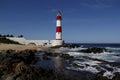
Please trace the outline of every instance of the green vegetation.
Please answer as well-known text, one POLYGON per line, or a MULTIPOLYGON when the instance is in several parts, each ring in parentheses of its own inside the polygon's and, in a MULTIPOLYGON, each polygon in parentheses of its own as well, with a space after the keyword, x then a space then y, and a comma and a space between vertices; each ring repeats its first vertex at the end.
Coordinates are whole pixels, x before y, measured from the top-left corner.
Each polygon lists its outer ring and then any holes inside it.
POLYGON ((21 38, 24 36, 22 35, 17 36, 20 38, 21 38))
MULTIPOLYGON (((0 43, 13 44, 20 44, 18 42, 11 40, 10 40, 5 37, 14 37, 14 35, 10 34, 3 34, 5 35, 1 34, 0 35, 0 43)), ((23 35, 19 35, 16 37, 21 38, 23 37, 23 35)))
POLYGON ((19 43, 5 38, 6 37, 1 37, 0 39, 0 43, 13 44, 19 44, 19 43))
MULTIPOLYGON (((0 37, 15 37, 11 34, 8 34, 4 35, 0 34, 0 37)), ((20 38, 24 36, 22 35, 18 35, 19 36, 16 36, 20 38)))
POLYGON ((4 35, 0 34, 0 37, 15 37, 11 34, 4 35))

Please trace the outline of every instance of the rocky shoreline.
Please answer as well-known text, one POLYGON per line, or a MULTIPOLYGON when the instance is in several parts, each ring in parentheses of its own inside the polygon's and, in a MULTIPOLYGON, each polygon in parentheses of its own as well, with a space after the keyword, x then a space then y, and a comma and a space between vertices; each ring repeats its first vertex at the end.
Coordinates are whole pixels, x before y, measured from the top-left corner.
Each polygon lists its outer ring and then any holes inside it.
POLYGON ((17 51, 17 52, 14 50, 8 50, 0 52, 0 80, 65 80, 62 77, 62 76, 54 74, 55 73, 51 70, 46 70, 40 67, 37 67, 33 66, 35 67, 30 66, 30 64, 34 64, 37 60, 36 61, 35 54, 36 50, 31 50, 17 51))
MULTIPOLYGON (((35 53, 37 53, 38 51, 39 54, 44 53, 42 56, 43 59, 46 60, 51 60, 51 57, 55 57, 59 56, 65 60, 67 60, 67 61, 72 59, 75 57, 68 55, 70 54, 65 54, 57 48, 53 48, 39 47, 34 47, 33 49, 33 45, 31 48, 26 47, 28 48, 23 49, 24 48, 22 44, 22 49, 9 48, 11 49, 7 48, 6 50, 0 50, 0 80, 73 80, 73 78, 70 79, 69 77, 65 78, 67 77, 63 76, 65 74, 56 74, 53 70, 49 69, 45 69, 39 66, 32 66, 30 65, 34 65, 38 60, 36 56, 35 57, 35 53)), ((87 48, 89 49, 78 51, 80 52, 89 53, 87 54, 91 53, 95 53, 93 54, 100 53, 108 50, 105 49, 103 48, 87 48)), ((112 79, 107 79, 107 78, 102 76, 103 72, 96 74, 94 78, 92 80, 115 80, 113 79, 117 80, 119 78, 119 74, 117 77, 117 75, 112 79)), ((77 78, 74 80, 82 80, 78 78, 77 78)), ((87 57, 88 60, 88 58, 92 60, 94 59, 87 57)), ((97 59, 95 59, 95 61, 100 61, 97 59)), ((116 64, 113 65, 120 65, 116 63, 116 64)), ((107 62, 103 61, 101 61, 105 63, 107 62)), ((73 65, 77 66, 76 64, 73 65)), ((17 45, 16 48, 18 48, 17 45)), ((111 62, 110 64, 112 65, 111 62)), ((83 55, 82 57, 84 57, 83 55)), ((80 76, 82 76, 81 74, 80 76)), ((90 80, 92 79, 88 79, 90 80)))

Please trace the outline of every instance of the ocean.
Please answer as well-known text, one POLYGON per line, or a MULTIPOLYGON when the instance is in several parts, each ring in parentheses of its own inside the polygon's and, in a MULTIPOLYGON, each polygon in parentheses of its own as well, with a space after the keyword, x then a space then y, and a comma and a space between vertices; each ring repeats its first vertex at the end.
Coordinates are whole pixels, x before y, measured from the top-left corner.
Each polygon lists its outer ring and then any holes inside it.
MULTIPOLYGON (((41 55, 45 53, 37 53, 36 56, 40 58, 41 58, 36 65, 36 66, 40 66, 46 69, 51 69, 55 71, 57 73, 62 73, 66 78, 66 80, 95 80, 97 74, 101 75, 103 78, 112 79, 116 78, 116 75, 120 75, 120 44, 115 43, 117 44, 112 43, 110 44, 106 43, 102 44, 104 43, 95 44, 97 43, 92 44, 84 43, 79 43, 78 45, 82 46, 81 47, 75 48, 66 48, 62 47, 57 50, 61 50, 63 53, 64 54, 68 54, 74 58, 70 59, 66 59, 62 58, 59 56, 49 57, 52 59, 48 60, 43 60, 41 55), (95 53, 97 54, 91 53, 86 53, 78 52, 78 50, 89 48, 90 47, 92 47, 105 48, 111 52, 95 53)), ((120 79, 115 79, 118 80, 120 79)))
POLYGON ((108 47, 115 48, 120 48, 120 43, 75 43, 73 44, 77 44, 81 46, 88 47, 100 47, 104 48, 108 47))

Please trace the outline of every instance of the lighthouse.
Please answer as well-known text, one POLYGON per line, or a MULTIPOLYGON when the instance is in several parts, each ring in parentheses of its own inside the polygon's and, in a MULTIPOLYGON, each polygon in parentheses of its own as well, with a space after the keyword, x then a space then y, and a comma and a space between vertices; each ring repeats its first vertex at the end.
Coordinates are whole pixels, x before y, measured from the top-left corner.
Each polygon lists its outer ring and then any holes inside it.
POLYGON ((55 46, 59 46, 63 45, 64 41, 62 39, 62 24, 61 26, 62 21, 61 12, 59 11, 57 12, 56 21, 56 38, 57 39, 53 40, 52 45, 55 46))
POLYGON ((61 12, 59 10, 56 17, 56 40, 62 40, 62 26, 61 25, 62 21, 61 12))

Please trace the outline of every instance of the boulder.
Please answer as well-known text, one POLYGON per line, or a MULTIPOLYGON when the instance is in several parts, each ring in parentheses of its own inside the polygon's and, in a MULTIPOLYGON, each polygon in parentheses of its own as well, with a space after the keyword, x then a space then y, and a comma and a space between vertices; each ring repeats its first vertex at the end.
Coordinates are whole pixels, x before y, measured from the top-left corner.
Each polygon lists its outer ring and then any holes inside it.
POLYGON ((71 56, 68 54, 61 54, 60 58, 61 57, 66 59, 70 59, 74 57, 72 56, 71 56))
POLYGON ((84 49, 79 51, 79 52, 90 53, 102 53, 108 51, 104 48, 87 48, 89 49, 84 49))
POLYGON ((63 47, 72 48, 77 48, 81 46, 78 44, 65 44, 61 46, 63 47))
POLYGON ((1 79, 4 80, 17 80, 15 78, 17 75, 13 73, 9 73, 11 74, 7 74, 3 75, 1 79))
POLYGON ((15 72, 16 74, 27 73, 27 72, 30 73, 32 71, 30 66, 29 66, 23 62, 21 62, 17 64, 15 68, 15 72))
POLYGON ((43 54, 42 58, 44 59, 42 60, 50 60, 51 59, 48 55, 44 54, 43 54))

